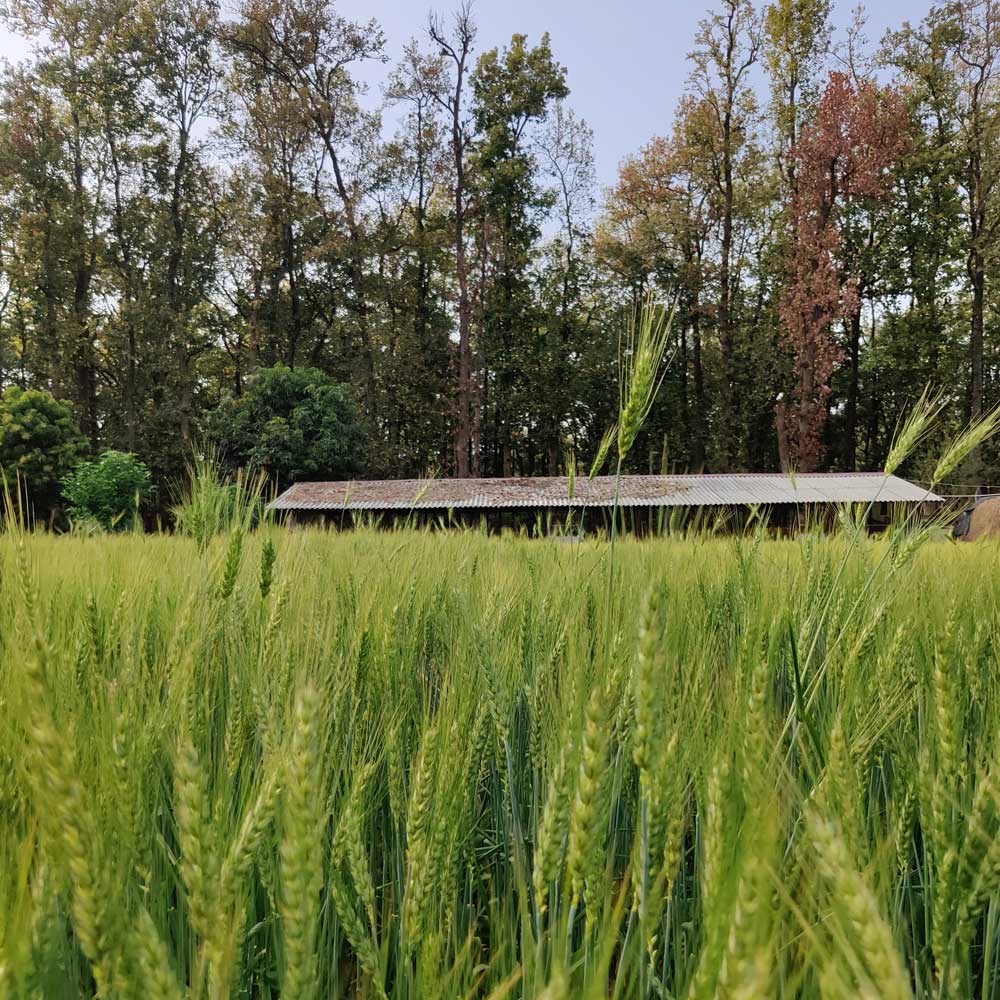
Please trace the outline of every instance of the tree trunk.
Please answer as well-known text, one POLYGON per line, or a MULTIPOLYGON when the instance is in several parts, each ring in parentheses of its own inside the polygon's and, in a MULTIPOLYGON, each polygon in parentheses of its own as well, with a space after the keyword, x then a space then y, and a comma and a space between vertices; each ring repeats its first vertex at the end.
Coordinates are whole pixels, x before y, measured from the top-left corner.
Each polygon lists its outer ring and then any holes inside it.
POLYGON ((362 351, 363 378, 365 389, 365 409, 370 417, 374 414, 376 403, 376 387, 374 365, 369 326, 369 313, 364 276, 362 235, 356 213, 354 201, 346 186, 329 128, 324 128, 321 120, 316 120, 322 132, 325 147, 330 158, 337 190, 345 211, 350 245, 350 278, 362 351))
POLYGON ((789 473, 791 466, 790 446, 788 439, 786 418, 787 410, 784 398, 780 397, 775 407, 775 424, 779 456, 780 469, 784 473, 789 473))
POLYGON ((799 372, 799 401, 797 449, 797 471, 805 473, 815 471, 815 456, 808 446, 814 431, 811 407, 814 401, 815 387, 815 348, 810 343, 801 353, 798 366, 799 372))
POLYGON ((191 443, 192 401, 193 392, 190 382, 190 358, 188 357, 184 326, 184 307, 181 274, 186 229, 182 209, 182 201, 189 156, 189 132, 182 124, 178 138, 178 157, 173 177, 170 210, 172 241, 167 264, 167 298, 172 326, 180 386, 178 400, 178 422, 181 439, 185 448, 189 448, 191 443))
POLYGON ((112 170, 114 198, 114 231, 118 246, 122 275, 122 301, 118 310, 125 315, 126 334, 125 397, 125 425, 126 447, 132 453, 137 448, 138 374, 138 346, 132 308, 135 296, 134 266, 130 244, 126 236, 122 184, 123 176, 114 126, 110 119, 106 119, 105 135, 109 152, 112 170))
POLYGON ((465 243, 465 145, 461 114, 462 91, 464 86, 465 54, 464 49, 456 70, 456 84, 452 107, 452 148, 455 168, 454 205, 455 220, 454 227, 456 272, 459 291, 458 311, 459 335, 458 411, 454 438, 456 475, 460 478, 470 477, 473 446, 473 394, 472 371, 471 316, 468 266, 465 243))
POLYGON ((719 278, 720 282, 718 320, 722 376, 722 390, 721 395, 722 409, 720 458, 722 462, 722 471, 731 471, 736 454, 737 421, 735 415, 733 343, 731 323, 730 273, 733 230, 734 193, 730 147, 730 126, 727 118, 724 145, 724 198, 719 278))
POLYGON ((695 400, 692 433, 692 465, 695 470, 701 472, 705 466, 705 431, 707 418, 702 351, 702 341, 700 321, 701 315, 700 296, 695 294, 692 304, 692 331, 694 396, 695 400))
POLYGON ((973 293, 970 329, 970 382, 967 400, 967 418, 972 421, 981 415, 983 408, 984 370, 984 322, 986 270, 983 242, 987 219, 987 193, 984 185, 983 168, 983 143, 985 138, 980 104, 985 79, 981 70, 979 79, 972 89, 970 113, 971 123, 967 148, 968 158, 967 167, 968 209, 970 240, 967 262, 967 271, 973 293))
MULTIPOLYGON (((693 436, 693 432, 690 409, 689 390, 689 380, 688 334, 685 323, 677 323, 678 332, 677 347, 680 358, 681 380, 681 404, 682 424, 686 440, 691 443, 693 436)), ((690 467, 691 452, 689 448, 687 458, 690 467)))
POLYGON ((985 263, 983 255, 978 249, 971 254, 969 273, 973 293, 970 336, 970 355, 971 377, 968 399, 968 416, 971 421, 977 418, 983 413, 984 379, 984 343, 985 263))
POLYGON ((856 471, 857 436, 857 415, 859 391, 861 321, 861 301, 859 292, 858 303, 850 318, 849 381, 846 405, 843 457, 845 471, 856 471))
POLYGON ((88 249, 85 197, 84 163, 79 113, 74 109, 72 115, 73 129, 73 211, 76 230, 73 305, 74 336, 73 355, 76 400, 81 418, 81 427, 96 450, 98 440, 98 422, 96 408, 96 374, 92 353, 89 310, 89 293, 93 272, 93 261, 88 249))

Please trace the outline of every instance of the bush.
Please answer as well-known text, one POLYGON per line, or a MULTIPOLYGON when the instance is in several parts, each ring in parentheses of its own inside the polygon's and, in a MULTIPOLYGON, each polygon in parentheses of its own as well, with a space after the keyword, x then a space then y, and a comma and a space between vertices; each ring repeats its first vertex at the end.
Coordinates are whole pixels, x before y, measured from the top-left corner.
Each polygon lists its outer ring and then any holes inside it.
POLYGON ((0 467, 10 489, 14 489, 15 480, 20 477, 26 497, 38 517, 48 518, 59 501, 59 482, 87 453, 88 443, 76 422, 71 404, 56 399, 48 392, 11 386, 6 389, 0 398, 0 467))
POLYGON ((152 495, 149 469, 133 454, 110 450, 105 452, 95 461, 83 463, 63 479, 63 495, 67 503, 67 512, 74 524, 98 525, 109 531, 133 528, 142 504, 152 495))
POLYGON ((361 471, 365 434, 351 390, 314 368, 289 368, 281 365, 259 371, 242 396, 226 398, 209 421, 209 438, 231 466, 260 470, 273 477, 281 488, 299 479, 349 479, 361 471))

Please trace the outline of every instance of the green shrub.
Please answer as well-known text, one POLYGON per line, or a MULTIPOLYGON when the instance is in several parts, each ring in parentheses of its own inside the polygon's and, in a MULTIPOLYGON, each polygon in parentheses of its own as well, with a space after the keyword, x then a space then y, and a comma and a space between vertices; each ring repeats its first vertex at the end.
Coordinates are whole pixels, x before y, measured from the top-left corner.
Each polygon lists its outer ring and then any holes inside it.
POLYGON ((59 502, 59 482, 87 453, 88 443, 76 422, 71 404, 54 398, 50 393, 39 390, 26 390, 10 385, 0 397, 0 467, 11 491, 15 488, 15 480, 20 479, 23 491, 36 516, 48 519, 59 502))
POLYGON ((97 524, 107 531, 128 529, 134 526, 142 505, 153 493, 149 470, 137 457, 129 453, 110 450, 104 452, 97 460, 80 464, 74 471, 63 479, 62 486, 68 514, 74 524, 97 524))
POLYGON ((279 365, 258 372, 241 396, 227 398, 213 414, 208 429, 210 440, 231 468, 251 468, 265 472, 282 488, 299 479, 341 479, 353 477, 361 471, 365 434, 355 402, 349 388, 336 382, 319 370, 311 368, 292 369, 279 365))

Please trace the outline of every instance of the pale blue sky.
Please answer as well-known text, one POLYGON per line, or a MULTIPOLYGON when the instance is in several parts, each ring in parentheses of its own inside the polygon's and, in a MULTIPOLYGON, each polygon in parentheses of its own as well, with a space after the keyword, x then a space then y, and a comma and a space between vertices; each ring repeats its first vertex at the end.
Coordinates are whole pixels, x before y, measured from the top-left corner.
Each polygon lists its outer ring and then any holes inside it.
MULTIPOLYGON (((597 178, 603 186, 613 181, 619 161, 654 135, 669 131, 672 114, 688 74, 687 53, 691 48, 699 20, 704 16, 707 0, 680 3, 675 0, 623 0, 602 3, 570 0, 478 0, 474 8, 479 28, 478 51, 506 42, 514 32, 526 33, 532 40, 549 30, 555 56, 567 68, 571 105, 594 129, 597 178)), ((430 7, 445 13, 454 8, 448 3, 429 4, 424 0, 339 0, 337 6, 344 15, 357 19, 377 18, 386 32, 389 58, 396 61, 407 39, 423 31, 430 7)), ((929 7, 929 0, 893 0, 868 5, 866 34, 874 45, 888 27, 898 27, 904 19, 919 21, 929 7)), ((0 30, 0 55, 17 60, 28 51, 23 42, 0 30)), ((834 7, 834 23, 840 30, 849 24, 853 2, 834 7)))

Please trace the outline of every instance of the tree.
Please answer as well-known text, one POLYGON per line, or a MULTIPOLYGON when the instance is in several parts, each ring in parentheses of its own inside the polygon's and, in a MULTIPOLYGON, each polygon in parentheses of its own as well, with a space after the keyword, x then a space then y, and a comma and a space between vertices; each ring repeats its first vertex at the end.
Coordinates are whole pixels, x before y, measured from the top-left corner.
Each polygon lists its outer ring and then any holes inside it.
POLYGON ((596 180, 593 150, 593 131, 585 121, 577 116, 564 100, 558 100, 536 144, 544 173, 551 179, 559 226, 558 243, 564 257, 563 278, 559 309, 567 315, 579 290, 576 286, 580 245, 590 236, 589 225, 593 211, 596 180))
POLYGON ((696 100, 695 109, 700 126, 699 144, 709 159, 714 216, 718 219, 719 241, 718 290, 716 317, 721 365, 721 431, 718 455, 723 468, 729 468, 740 453, 740 431, 736 331, 734 297, 739 285, 738 256, 733 260, 736 229, 758 156, 753 137, 759 108, 748 77, 759 55, 762 29, 759 18, 749 0, 723 0, 721 9, 702 21, 690 59, 693 64, 690 86, 696 100))
MULTIPOLYGON (((379 122, 378 117, 362 108, 359 99, 365 88, 350 72, 361 62, 383 59, 384 37, 376 22, 357 23, 343 17, 325 0, 245 0, 240 10, 240 20, 227 27, 227 42, 254 70, 257 77, 281 82, 320 144, 322 172, 329 170, 333 194, 340 212, 329 211, 327 243, 347 272, 357 345, 344 344, 345 359, 358 359, 358 371, 350 373, 357 380, 367 418, 374 419, 377 403, 375 350, 372 340, 367 262, 368 244, 363 208, 379 122), (346 241, 346 254, 339 248, 346 241)), ((316 177, 318 197, 321 174, 316 177)))
MULTIPOLYGON (((941 387, 953 403, 938 424, 939 437, 928 442, 927 453, 933 453, 968 414, 971 364, 969 339, 972 299, 968 276, 968 224, 964 144, 961 140, 952 49, 953 28, 938 10, 915 27, 908 24, 886 36, 882 50, 882 63, 894 68, 912 120, 912 145, 897 167, 890 238, 879 243, 880 258, 898 305, 890 298, 879 341, 869 353, 868 384, 862 398, 858 445, 865 450, 868 467, 877 467, 889 447, 897 413, 929 385, 941 387)), ((976 475, 967 464, 960 477, 976 475)))
POLYGON ((822 456, 821 432, 826 418, 826 400, 830 391, 830 378, 843 353, 831 338, 831 326, 837 319, 852 317, 857 311, 859 276, 844 259, 842 229, 847 208, 860 202, 887 198, 892 184, 891 169, 908 145, 908 115, 899 95, 867 83, 856 89, 845 73, 832 73, 813 122, 805 126, 793 152, 798 179, 789 209, 792 237, 788 267, 789 279, 782 299, 781 314, 789 342, 796 356, 795 422, 788 426, 788 405, 782 397, 777 404, 777 426, 784 464, 806 472, 815 470, 822 456))
POLYGON ((33 67, 11 72, 3 104, 7 127, 2 170, 22 211, 14 223, 15 256, 20 266, 11 274, 31 306, 33 333, 44 349, 35 360, 44 364, 54 394, 74 401, 85 432, 95 444, 98 436, 96 334, 94 286, 101 246, 101 170, 95 147, 100 130, 94 105, 103 53, 100 38, 121 16, 114 7, 98 12, 73 0, 19 0, 6 16, 38 41, 38 59, 33 67))
POLYGON ((476 152, 481 277, 479 293, 481 320, 480 342, 483 363, 484 403, 491 411, 492 440, 483 444, 493 473, 512 476, 516 435, 526 423, 526 397, 517 390, 529 388, 520 376, 529 360, 533 305, 528 275, 532 252, 540 234, 540 214, 551 204, 548 194, 537 184, 534 152, 528 140, 528 130, 545 119, 554 103, 568 95, 564 69, 555 61, 547 34, 532 48, 524 35, 514 35, 508 48, 487 51, 479 59, 472 79, 474 96, 473 109, 480 140, 476 152))
MULTIPOLYGON (((711 211, 712 189, 693 119, 697 117, 696 102, 687 97, 680 105, 672 136, 655 138, 621 165, 618 182, 610 194, 597 238, 597 251, 606 265, 614 269, 630 288, 631 308, 636 309, 649 288, 657 289, 662 295, 678 294, 678 313, 674 326, 678 339, 676 357, 660 397, 668 402, 676 397, 680 411, 680 434, 674 421, 675 459, 683 466, 700 470, 705 465, 709 433, 716 421, 706 369, 704 335, 709 312, 708 294, 711 287, 711 268, 708 259, 714 220, 711 211), (679 385, 674 385, 673 373, 679 374, 679 385)), ((652 414, 652 427, 658 423, 656 413, 652 414)))
POLYGON ((413 40, 390 77, 386 97, 404 113, 393 139, 382 147, 379 165, 380 182, 373 195, 376 203, 374 234, 378 297, 383 304, 380 377, 381 407, 377 425, 389 474, 417 476, 454 465, 453 415, 454 391, 451 296, 453 273, 451 251, 450 189, 452 168, 446 123, 437 97, 443 68, 441 56, 425 54, 413 40))
POLYGON ((221 72, 217 49, 219 7, 216 0, 157 0, 142 8, 136 30, 153 44, 146 70, 150 100, 164 141, 159 151, 162 190, 156 221, 163 251, 156 263, 156 305, 171 360, 178 435, 185 448, 190 444, 196 409, 197 360, 209 350, 211 339, 202 320, 203 305, 213 277, 217 235, 212 230, 210 213, 205 210, 214 198, 212 179, 197 138, 199 125, 218 114, 221 97, 221 72))
POLYGON ((966 418, 979 415, 984 407, 985 381, 985 323, 990 300, 989 278, 1000 232, 1000 161, 995 150, 1000 139, 1000 11, 994 0, 952 0, 935 5, 919 27, 907 25, 886 39, 886 60, 902 71, 906 83, 914 87, 936 148, 937 165, 950 173, 950 185, 960 191, 964 220, 962 239, 966 277, 970 294, 967 349, 968 378, 964 391, 966 418))
POLYGON ((228 396, 212 416, 209 425, 209 440, 219 447, 224 461, 234 467, 249 467, 267 472, 282 488, 299 479, 344 479, 358 474, 362 468, 365 433, 351 391, 316 369, 306 368, 292 369, 279 365, 259 372, 248 382, 245 392, 239 397, 228 396))
POLYGON ((224 127, 239 155, 218 211, 230 222, 224 237, 224 277, 220 283, 218 307, 234 392, 240 394, 246 373, 257 365, 319 365, 336 327, 331 306, 332 290, 316 266, 316 248, 325 237, 324 200, 317 201, 315 192, 322 182, 321 155, 312 125, 302 113, 295 89, 283 79, 261 72, 259 65, 236 49, 228 79, 234 101, 224 127))
POLYGON ((84 462, 62 479, 62 494, 67 504, 67 513, 73 523, 80 525, 87 523, 96 524, 105 531, 126 530, 133 528, 141 507, 153 493, 149 469, 134 455, 108 449, 94 461, 84 462))
POLYGON ((766 9, 762 47, 771 82, 771 112, 776 141, 776 155, 779 172, 789 190, 795 190, 795 161, 792 152, 798 140, 801 128, 820 95, 822 66, 830 44, 830 0, 776 0, 766 9))
POLYGON ((467 101, 467 83, 477 30, 469 0, 465 0, 457 13, 450 34, 440 18, 432 15, 428 25, 428 37, 439 48, 443 63, 432 64, 433 82, 429 91, 446 114, 451 140, 452 164, 453 243, 455 251, 455 274, 458 287, 458 360, 457 409, 454 438, 456 476, 464 478, 478 470, 479 440, 474 428, 479 423, 474 414, 475 396, 472 371, 472 303, 470 295, 470 275, 466 244, 467 180, 469 148, 472 141, 467 101))
POLYGON ((983 411, 984 385, 984 325, 988 261, 995 250, 1000 223, 997 201, 1000 166, 995 150, 1000 137, 1000 101, 996 92, 1000 70, 1000 8, 994 0, 957 0, 945 6, 942 13, 951 32, 959 130, 963 152, 963 170, 968 228, 966 267, 972 290, 972 304, 969 343, 970 359, 970 379, 967 397, 967 416, 976 419, 983 411))
POLYGON ((564 456, 567 435, 575 445, 586 431, 588 409, 592 398, 585 375, 600 349, 593 298, 597 279, 592 251, 594 195, 596 184, 593 151, 593 131, 560 99, 545 122, 536 142, 541 169, 551 185, 550 194, 558 224, 556 235, 544 246, 539 269, 538 293, 542 327, 536 340, 535 364, 530 366, 531 397, 534 401, 531 437, 537 438, 548 474, 556 475, 564 456))
POLYGON ((48 392, 37 390, 24 390, 16 386, 9 386, 0 398, 0 468, 9 489, 14 490, 17 477, 24 484, 25 492, 36 516, 50 520, 58 503, 60 480, 87 454, 88 444, 77 423, 71 404, 56 399, 48 392))

